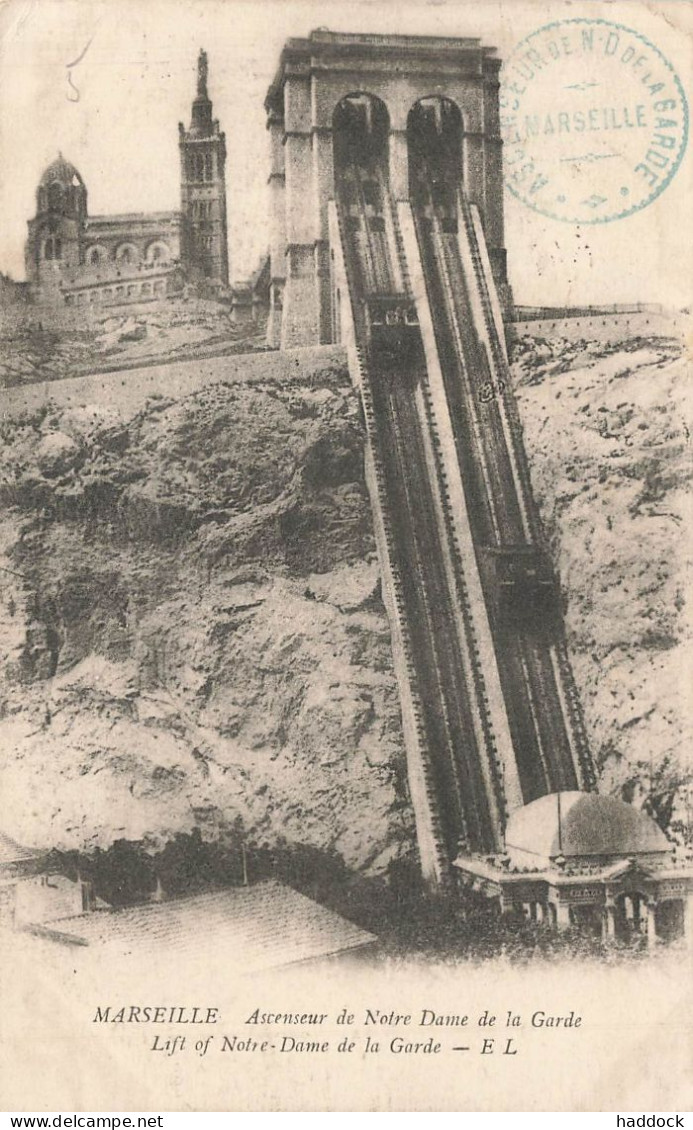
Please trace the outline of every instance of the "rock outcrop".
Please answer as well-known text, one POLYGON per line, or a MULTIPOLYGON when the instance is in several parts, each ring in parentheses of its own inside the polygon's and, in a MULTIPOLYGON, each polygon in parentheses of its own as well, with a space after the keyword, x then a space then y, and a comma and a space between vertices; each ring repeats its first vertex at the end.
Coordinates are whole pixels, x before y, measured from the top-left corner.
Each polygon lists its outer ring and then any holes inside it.
POLYGON ((3 535, 3 640, 0 736, 3 793, 14 798, 8 820, 18 840, 39 846, 86 850, 121 839, 142 840, 155 847, 198 826, 209 839, 241 824, 250 843, 271 846, 282 840, 338 853, 350 868, 376 873, 413 846, 396 687, 362 470, 362 438, 357 403, 344 374, 331 373, 325 387, 217 386, 177 402, 154 400, 132 420, 97 407, 59 410, 5 426, 0 492, 5 504, 3 535))
POLYGON ((522 340, 516 347, 516 383, 536 493, 554 548, 565 598, 569 644, 603 790, 647 808, 663 827, 682 835, 689 829, 692 731, 691 688, 691 612, 686 590, 690 585, 690 363, 678 339, 637 339, 613 347, 587 342, 522 340))

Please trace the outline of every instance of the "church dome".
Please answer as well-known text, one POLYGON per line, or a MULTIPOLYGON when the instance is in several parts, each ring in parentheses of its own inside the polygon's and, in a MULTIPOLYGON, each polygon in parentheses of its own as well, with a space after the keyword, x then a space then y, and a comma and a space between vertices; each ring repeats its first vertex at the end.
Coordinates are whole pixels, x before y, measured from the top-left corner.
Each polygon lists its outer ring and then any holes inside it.
POLYGON ((562 855, 566 859, 591 856, 612 856, 629 857, 633 855, 668 852, 670 846, 664 834, 652 818, 628 804, 613 797, 575 791, 567 791, 541 797, 515 811, 510 817, 506 830, 506 847, 509 854, 519 853, 548 860, 562 855))
POLYGON ((79 171, 60 154, 43 172, 36 194, 38 214, 50 213, 54 219, 61 216, 67 219, 80 220, 86 218, 87 202, 87 190, 79 171))
POLYGON ((84 183, 80 174, 76 167, 59 154, 57 158, 46 168, 42 175, 40 182, 40 186, 47 186, 56 182, 65 187, 76 186, 84 187, 84 183))
POLYGON ((44 171, 39 184, 53 184, 56 180, 66 188, 71 185, 76 185, 80 184, 84 189, 84 182, 79 173, 78 169, 67 160, 60 153, 44 171))

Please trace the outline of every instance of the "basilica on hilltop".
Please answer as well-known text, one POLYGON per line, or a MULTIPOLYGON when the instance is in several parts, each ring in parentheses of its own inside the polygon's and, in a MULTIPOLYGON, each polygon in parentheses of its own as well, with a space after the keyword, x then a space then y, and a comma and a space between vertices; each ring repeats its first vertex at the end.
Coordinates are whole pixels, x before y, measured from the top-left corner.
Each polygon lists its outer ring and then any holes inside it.
POLYGON ((89 215, 87 187, 78 169, 60 154, 43 172, 36 193, 36 214, 29 222, 25 255, 29 297, 36 302, 82 307, 99 304, 117 304, 165 296, 180 290, 186 281, 202 284, 208 292, 222 293, 229 281, 225 174, 226 144, 208 94, 208 65, 206 51, 199 51, 196 93, 189 129, 179 122, 180 182, 180 211, 105 215, 89 215))

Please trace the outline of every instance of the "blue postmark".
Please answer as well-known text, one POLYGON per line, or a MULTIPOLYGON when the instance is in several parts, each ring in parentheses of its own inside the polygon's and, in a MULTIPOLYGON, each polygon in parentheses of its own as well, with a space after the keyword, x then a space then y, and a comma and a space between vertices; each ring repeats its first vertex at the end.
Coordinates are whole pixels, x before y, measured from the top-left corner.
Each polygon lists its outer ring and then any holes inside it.
POLYGON ((688 104, 682 84, 670 62, 645 36, 625 26, 600 19, 575 18, 544 25, 519 43, 504 64, 501 76, 500 103, 505 185, 515 197, 546 217, 573 223, 603 223, 626 217, 651 204, 670 183, 682 161, 688 141, 688 104))

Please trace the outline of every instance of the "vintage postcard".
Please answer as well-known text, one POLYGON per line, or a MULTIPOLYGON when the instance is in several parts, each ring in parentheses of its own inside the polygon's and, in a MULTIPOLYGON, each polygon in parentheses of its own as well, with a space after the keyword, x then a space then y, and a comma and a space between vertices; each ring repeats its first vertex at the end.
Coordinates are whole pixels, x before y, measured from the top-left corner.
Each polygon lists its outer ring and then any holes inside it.
POLYGON ((548 0, 6 0, 0 7, 0 765, 1 1107, 14 1111, 672 1111, 690 1109, 693 915, 690 628, 692 179, 689 143, 693 8, 680 2, 548 0))

